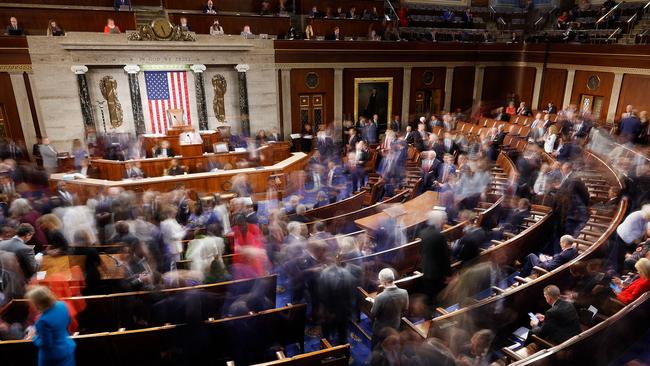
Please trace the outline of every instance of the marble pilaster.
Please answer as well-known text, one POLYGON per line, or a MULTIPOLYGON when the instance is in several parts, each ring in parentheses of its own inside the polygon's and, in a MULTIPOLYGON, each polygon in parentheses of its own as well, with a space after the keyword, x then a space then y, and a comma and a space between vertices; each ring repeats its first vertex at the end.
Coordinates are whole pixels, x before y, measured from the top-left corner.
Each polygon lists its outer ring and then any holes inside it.
POLYGON ((140 69, 139 65, 125 65, 124 69, 128 77, 130 96, 135 129, 136 135, 140 135, 146 133, 146 128, 144 118, 143 108, 141 100, 141 96, 138 75, 140 69))
POLYGON ((234 67, 238 71, 239 91, 240 113, 242 132, 242 136, 250 136, 250 126, 248 97, 247 82, 246 72, 250 69, 249 65, 245 64, 239 64, 234 67))
POLYGON ((195 81, 195 90, 199 121, 199 130, 208 130, 208 117, 205 91, 204 80, 203 74, 206 69, 206 66, 201 64, 195 64, 190 67, 194 73, 195 81))
POLYGON ((95 123, 92 111, 92 103, 90 97, 88 85, 86 77, 86 73, 88 72, 88 68, 84 65, 75 65, 71 67, 71 71, 75 73, 77 78, 78 90, 79 97, 81 108, 82 116, 85 128, 95 128, 95 123))

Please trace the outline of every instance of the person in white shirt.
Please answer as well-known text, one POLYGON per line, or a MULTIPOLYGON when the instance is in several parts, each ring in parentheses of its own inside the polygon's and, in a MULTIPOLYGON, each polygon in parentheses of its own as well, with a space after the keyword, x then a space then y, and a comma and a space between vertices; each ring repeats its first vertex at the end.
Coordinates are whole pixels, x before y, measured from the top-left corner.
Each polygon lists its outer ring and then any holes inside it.
POLYGON ((220 24, 218 20, 214 20, 213 24, 210 28, 210 35, 214 36, 219 35, 224 35, 224 31, 222 26, 220 26, 220 24))
POLYGON ((541 167, 537 177, 534 183, 533 190, 535 194, 539 195, 543 195, 547 192, 548 184, 550 183, 550 179, 547 173, 550 171, 550 167, 547 163, 543 163, 541 167))
POLYGON ((557 130, 554 126, 550 126, 548 130, 544 139, 544 151, 550 154, 554 152, 555 143, 557 139, 557 130))
POLYGON ((170 254, 171 268, 174 271, 176 262, 180 260, 180 255, 183 249, 181 241, 185 236, 186 233, 184 227, 180 225, 176 219, 177 209, 172 206, 164 207, 164 215, 165 219, 160 223, 160 230, 163 242, 167 248, 167 252, 170 254))

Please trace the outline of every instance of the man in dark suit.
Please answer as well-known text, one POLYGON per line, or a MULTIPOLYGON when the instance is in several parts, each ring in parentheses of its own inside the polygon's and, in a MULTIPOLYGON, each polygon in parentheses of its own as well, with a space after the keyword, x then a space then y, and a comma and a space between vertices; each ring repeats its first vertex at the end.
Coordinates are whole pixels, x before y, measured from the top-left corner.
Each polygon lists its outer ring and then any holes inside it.
POLYGON ((428 225, 419 232, 418 236, 422 241, 422 262, 423 284, 422 288, 428 298, 428 305, 432 305, 438 293, 444 288, 446 279, 451 273, 451 257, 446 238, 441 232, 442 229, 447 220, 446 212, 439 210, 430 211, 427 223, 428 225))
POLYGON ((145 177, 145 176, 144 172, 140 169, 139 164, 140 163, 135 163, 127 162, 125 165, 125 172, 123 178, 126 179, 141 179, 145 177))
POLYGON ((334 151, 334 143, 331 137, 327 136, 327 134, 323 131, 319 131, 317 134, 317 138, 316 147, 319 153, 321 160, 321 162, 324 161, 333 155, 334 151))
POLYGON ((620 121, 619 127, 620 135, 627 141, 633 141, 639 134, 642 126, 640 119, 636 115, 636 111, 633 111, 628 114, 628 116, 620 121))
POLYGON ((170 167, 167 170, 167 175, 171 176, 182 175, 185 173, 185 169, 179 165, 178 160, 176 159, 172 159, 170 163, 170 167))
POLYGON ((407 124, 404 137, 405 141, 409 144, 414 144, 416 131, 415 133, 414 131, 413 133, 412 128, 409 124, 408 126, 407 124))
POLYGON ((537 254, 532 253, 527 256, 520 272, 520 276, 523 277, 529 276, 535 266, 542 268, 550 272, 571 260, 577 255, 577 249, 573 246, 574 238, 570 235, 565 235, 560 238, 561 253, 560 252, 552 256, 542 254, 538 256, 537 254))
POLYGON ((549 114, 556 114, 557 112, 557 108, 554 104, 553 102, 549 102, 546 109, 542 112, 549 114))
POLYGON ((350 128, 349 131, 349 136, 350 136, 346 145, 347 149, 348 152, 355 151, 357 143, 362 140, 361 136, 358 135, 356 129, 354 128, 350 128))
POLYGON ((326 40, 343 40, 343 37, 338 26, 336 26, 332 34, 327 36, 326 40))
POLYGON ((4 34, 10 36, 21 36, 25 34, 23 29, 18 25, 17 18, 11 16, 10 20, 10 24, 6 29, 4 34))
POLYGON ((399 329, 402 314, 409 308, 409 299, 407 291, 399 288, 394 284, 395 276, 392 270, 388 268, 384 268, 379 272, 378 279, 384 290, 374 299, 371 311, 371 316, 373 320, 372 335, 371 345, 374 347, 382 341, 381 334, 384 333, 386 328, 399 329))
POLYGON ((453 155, 451 156, 456 156, 460 149, 459 148, 457 144, 453 139, 450 133, 445 131, 444 136, 444 137, 442 141, 442 145, 444 153, 447 153, 453 155))
POLYGON ((114 0, 114 8, 117 12, 118 11, 122 9, 123 6, 124 8, 124 10, 130 10, 130 1, 128 0, 114 0))
POLYGON ((88 178, 98 178, 99 176, 99 170, 95 166, 91 165, 90 161, 86 158, 82 159, 80 167, 78 172, 88 178))
POLYGON ((395 115, 393 120, 390 122, 389 127, 389 128, 397 133, 400 132, 401 123, 400 121, 400 117, 399 115, 395 115))
POLYGON ((576 124, 575 124, 573 129, 574 131, 573 136, 576 138, 586 138, 589 134, 593 125, 590 121, 582 119, 579 119, 576 124))
POLYGON ((57 188, 56 196, 60 199, 62 206, 74 206, 75 204, 75 198, 73 194, 67 190, 67 186, 65 182, 62 181, 58 183, 57 188))
POLYGON ((453 257, 457 260, 464 262, 469 262, 477 258, 480 253, 480 249, 488 240, 486 232, 478 224, 478 220, 474 219, 472 224, 466 227, 463 237, 453 246, 453 257))
POLYGON ((425 156, 421 164, 421 168, 422 187, 422 191, 429 190, 433 188, 433 182, 437 180, 438 176, 438 168, 441 163, 436 157, 436 151, 427 151, 429 152, 424 152, 425 156))
POLYGON ((160 146, 156 149, 154 153, 155 157, 171 157, 175 156, 173 151, 170 147, 170 146, 169 142, 165 140, 161 142, 160 146))
POLYGON ((35 232, 34 228, 31 224, 23 223, 18 225, 16 230, 16 234, 13 238, 6 240, 0 242, 0 250, 12 253, 16 256, 24 276, 25 281, 29 282, 30 278, 35 274, 38 268, 38 264, 35 258, 34 248, 25 244, 31 239, 35 232))
POLYGON ((554 285, 550 285, 544 288, 544 297, 546 301, 552 307, 543 314, 536 314, 534 319, 532 319, 530 324, 532 328, 530 333, 538 336, 543 339, 555 344, 559 344, 580 333, 581 329, 577 312, 573 304, 567 301, 560 299, 560 289, 554 285))
POLYGON ((506 135, 504 131, 504 125, 499 125, 497 132, 492 138, 489 152, 490 158, 494 161, 496 161, 502 146, 504 140, 506 135))

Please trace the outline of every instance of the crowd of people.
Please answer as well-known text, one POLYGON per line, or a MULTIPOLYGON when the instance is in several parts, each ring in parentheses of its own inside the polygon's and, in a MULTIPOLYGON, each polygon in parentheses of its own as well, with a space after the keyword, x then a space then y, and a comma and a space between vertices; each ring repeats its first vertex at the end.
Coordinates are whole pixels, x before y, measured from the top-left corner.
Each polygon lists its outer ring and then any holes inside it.
MULTIPOLYGON (((67 339, 66 327, 75 319, 66 313, 55 297, 69 295, 37 287, 40 267, 50 259, 71 254, 86 255, 83 295, 106 293, 97 244, 122 245, 119 261, 126 273, 114 291, 155 290, 279 273, 291 303, 309 303, 309 324, 320 327, 322 336, 337 344, 348 343, 348 326, 357 303, 356 286, 384 289, 372 302, 372 364, 385 365, 418 360, 462 365, 493 360, 494 331, 486 329, 475 331, 457 329, 448 337, 417 340, 408 332, 400 333, 400 318, 406 314, 429 318, 436 307, 462 302, 490 284, 496 285, 515 272, 527 277, 535 266, 550 272, 578 256, 576 238, 589 218, 588 208, 594 205, 578 171, 585 166, 581 152, 589 138, 593 124, 588 114, 578 112, 572 105, 560 111, 551 103, 533 119, 526 149, 518 154, 503 148, 508 131, 499 125, 483 137, 467 136, 455 130, 457 122, 471 118, 459 111, 403 123, 398 116, 384 122, 376 115, 316 128, 315 138, 300 147, 310 154, 307 169, 289 175, 282 200, 278 181, 271 177, 264 198, 254 192, 245 174, 236 175, 232 182, 233 199, 220 194, 199 194, 180 185, 172 191, 135 193, 113 186, 81 201, 66 182, 49 191, 48 176, 59 168, 49 158, 58 154, 46 137, 36 149, 44 163, 42 168, 30 163, 25 148, 8 139, 1 145, 0 186, 0 263, 2 290, 0 305, 25 295, 50 316, 41 316, 34 329, 30 323, 0 323, 0 339, 29 338, 46 353, 48 345, 37 340, 45 335, 67 339), (320 221, 309 217, 309 209, 342 200, 367 186, 370 172, 383 184, 377 202, 407 189, 438 192, 438 206, 414 235, 422 239, 422 286, 418 293, 408 293, 394 284, 399 274, 387 267, 368 278, 360 257, 400 246, 412 238, 397 217, 387 217, 373 237, 353 235, 336 237, 359 230, 348 220, 320 221), (551 207, 553 215, 545 240, 519 263, 479 263, 480 252, 506 236, 520 233, 534 203, 551 207), (496 191, 492 190, 491 168, 501 153, 510 155, 517 168, 496 191), (493 195, 505 197, 494 221, 480 223, 474 210, 482 202, 494 201, 493 195), (420 186, 409 183, 409 149, 420 154, 418 175, 420 186), (459 239, 449 244, 442 232, 446 224, 468 223, 459 239), (450 264, 459 260, 467 270, 455 274, 450 264), (549 166, 541 157, 544 150, 557 160, 549 166), (189 270, 178 268, 182 259, 190 260, 189 270), (235 254, 231 264, 222 260, 225 254, 235 254)), ((650 207, 629 186, 622 190, 612 187, 607 200, 597 203, 599 210, 614 209, 623 195, 637 203, 610 242, 610 254, 602 266, 579 264, 571 272, 578 279, 592 278, 602 271, 607 274, 597 282, 614 292, 589 292, 578 286, 562 291, 553 285, 543 292, 551 309, 531 319, 532 332, 558 343, 579 332, 575 311, 589 302, 584 295, 614 298, 626 305, 649 290, 648 241, 642 241, 650 236, 650 207)), ((110 154, 123 157, 140 150, 135 139, 121 145, 99 143, 100 139, 92 143, 75 141, 71 152, 77 169, 88 169, 88 157, 110 154), (121 146, 118 150, 103 147, 121 146)), ((505 121, 514 116, 533 116, 525 101, 495 110, 494 118, 505 121)), ((231 315, 253 312, 262 299, 248 299, 231 304, 224 314, 231 315)), ((621 138, 630 143, 641 130, 628 128, 629 120, 637 118, 632 106, 620 126, 621 138)), ((258 146, 280 135, 260 131, 255 139, 231 139, 232 143, 258 146)), ((174 156, 163 143, 156 151, 159 155, 174 156)), ((314 135, 312 127, 304 126, 303 135, 314 135)), ((69 356, 69 341, 61 357, 69 356)), ((479 110, 478 116, 485 117, 488 112, 479 110)))

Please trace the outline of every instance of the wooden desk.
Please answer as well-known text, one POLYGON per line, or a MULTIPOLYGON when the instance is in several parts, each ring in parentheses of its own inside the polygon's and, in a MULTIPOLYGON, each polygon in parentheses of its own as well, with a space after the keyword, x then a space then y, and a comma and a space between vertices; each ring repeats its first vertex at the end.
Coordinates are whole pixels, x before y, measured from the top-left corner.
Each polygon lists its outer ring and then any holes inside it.
MULTIPOLYGON (((427 191, 422 194, 402 204, 399 204, 405 213, 398 218, 404 228, 410 228, 427 221, 429 213, 438 202, 438 192, 427 191)), ((374 237, 383 222, 389 218, 389 214, 382 212, 356 220, 355 223, 361 228, 366 230, 370 236, 374 237)))
POLYGON ((181 155, 185 157, 190 157, 201 156, 203 153, 203 145, 202 143, 200 144, 180 144, 180 154, 178 155, 181 155))
POLYGON ((147 157, 153 157, 153 151, 161 142, 165 140, 169 142, 171 148, 175 154, 186 156, 193 156, 187 154, 200 155, 204 152, 213 152, 212 146, 215 143, 223 140, 219 131, 207 131, 199 132, 203 141, 203 147, 200 151, 195 147, 189 150, 188 146, 195 146, 193 145, 181 145, 179 141, 179 135, 185 130, 194 130, 190 127, 186 127, 185 129, 175 128, 171 128, 167 131, 167 135, 158 135, 148 134, 144 135, 143 145, 147 157))
MULTIPOLYGON (((101 190, 105 188, 118 187, 137 192, 142 192, 148 190, 153 190, 161 192, 168 192, 174 190, 178 185, 182 184, 188 189, 206 193, 225 192, 229 190, 231 181, 234 176, 240 174, 246 174, 255 194, 267 191, 268 177, 275 174, 286 174, 304 170, 308 162, 308 156, 303 153, 293 153, 291 157, 273 165, 253 168, 236 169, 216 172, 198 173, 176 176, 167 176, 147 178, 138 180, 127 180, 115 181, 87 178, 66 181, 69 190, 77 195, 83 203, 88 197, 93 197, 101 190)), ((64 174, 51 174, 50 179, 50 187, 54 190, 59 181, 63 180, 64 174)))
MULTIPOLYGON (((62 256, 44 256, 39 271, 46 271, 44 280, 47 281, 55 278, 59 280, 63 279, 68 280, 84 280, 75 277, 71 269, 77 265, 81 270, 80 274, 85 272, 85 264, 86 256, 82 255, 66 255, 62 256)), ((100 254, 101 265, 99 266, 100 278, 104 280, 116 279, 120 279, 124 278, 126 272, 123 261, 126 257, 122 254, 114 254, 112 255, 100 254)))
MULTIPOLYGON (((163 173, 170 165, 171 158, 148 158, 128 161, 121 161, 101 159, 93 159, 92 164, 99 170, 98 179, 114 181, 122 180, 126 171, 126 162, 139 162, 146 177, 162 177, 163 173)), ((225 153, 209 153, 194 155, 187 155, 177 158, 180 165, 188 167, 190 173, 200 173, 205 172, 208 164, 212 158, 222 165, 229 164, 235 168, 237 162, 243 160, 247 160, 249 156, 249 152, 227 152, 225 153)), ((259 165, 268 166, 275 164, 290 157, 289 146, 284 143, 265 145, 258 149, 260 157, 259 165)), ((195 150, 201 149, 201 145, 183 145, 189 147, 195 150)))

